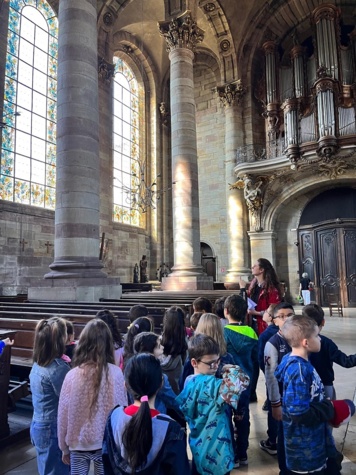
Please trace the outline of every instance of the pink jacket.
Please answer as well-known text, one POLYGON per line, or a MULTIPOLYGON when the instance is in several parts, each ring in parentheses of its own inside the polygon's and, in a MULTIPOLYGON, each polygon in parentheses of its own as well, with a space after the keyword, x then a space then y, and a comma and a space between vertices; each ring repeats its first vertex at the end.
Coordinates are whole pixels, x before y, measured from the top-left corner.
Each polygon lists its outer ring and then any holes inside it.
POLYGON ((71 451, 75 450, 86 451, 101 449, 106 421, 110 411, 117 405, 127 405, 127 396, 125 388, 123 375, 121 369, 112 364, 108 364, 108 381, 104 376, 102 379, 96 408, 93 411, 92 418, 89 413, 90 397, 92 389, 90 384, 91 378, 90 374, 94 370, 87 366, 77 367, 71 370, 66 376, 60 394, 58 416, 58 436, 59 446, 63 453, 67 454, 71 451))

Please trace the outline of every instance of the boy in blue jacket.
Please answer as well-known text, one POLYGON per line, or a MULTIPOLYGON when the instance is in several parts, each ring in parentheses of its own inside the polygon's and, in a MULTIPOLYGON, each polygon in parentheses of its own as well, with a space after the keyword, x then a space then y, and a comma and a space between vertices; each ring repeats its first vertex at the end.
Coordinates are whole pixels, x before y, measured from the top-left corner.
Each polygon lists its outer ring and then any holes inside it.
MULTIPOLYGON (((229 323, 224 328, 224 334, 227 345, 227 350, 232 356, 235 364, 241 367, 252 381, 254 368, 258 363, 258 338, 254 330, 243 323, 247 313, 247 303, 243 298, 237 295, 229 295, 224 302, 224 313, 229 323)), ((242 465, 248 465, 247 451, 249 443, 250 424, 249 407, 250 389, 241 394, 238 406, 234 419, 237 436, 235 460, 235 467, 242 465)))
POLYGON ((324 475, 329 474, 336 475, 340 473, 339 469, 334 466, 331 472, 327 468, 328 458, 334 458, 337 453, 328 422, 333 420, 336 414, 333 402, 325 398, 323 385, 319 376, 309 361, 309 354, 319 352, 321 344, 319 334, 319 329, 314 320, 306 316, 294 316, 287 319, 281 330, 284 337, 292 348, 291 352, 283 358, 275 373, 277 380, 283 384, 283 397, 282 402, 285 454, 287 468, 291 474, 306 473, 318 475, 324 475))
POLYGON ((193 458, 193 475, 227 475, 234 467, 233 435, 230 429, 227 404, 236 409, 240 396, 244 393, 249 384, 249 378, 240 367, 233 365, 224 365, 222 379, 215 378, 215 373, 218 367, 220 359, 220 350, 218 344, 210 336, 199 334, 191 338, 188 346, 189 356, 195 373, 186 378, 184 389, 176 400, 188 423, 190 429, 189 442, 193 458))

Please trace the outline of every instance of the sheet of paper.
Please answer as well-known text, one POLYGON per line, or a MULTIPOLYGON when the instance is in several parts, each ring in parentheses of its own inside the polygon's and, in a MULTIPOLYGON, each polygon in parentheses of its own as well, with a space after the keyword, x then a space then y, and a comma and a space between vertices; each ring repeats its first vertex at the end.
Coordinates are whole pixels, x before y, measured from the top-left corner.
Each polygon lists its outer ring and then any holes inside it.
POLYGON ((249 298, 247 300, 248 306, 248 310, 252 310, 255 309, 255 308, 257 305, 254 301, 249 298))

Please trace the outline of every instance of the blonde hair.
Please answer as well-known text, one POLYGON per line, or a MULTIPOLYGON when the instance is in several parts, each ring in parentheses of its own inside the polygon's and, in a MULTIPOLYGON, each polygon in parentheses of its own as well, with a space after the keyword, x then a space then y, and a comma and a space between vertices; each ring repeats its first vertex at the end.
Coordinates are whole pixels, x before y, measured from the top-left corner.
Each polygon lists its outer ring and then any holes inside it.
POLYGON ((223 328, 219 317, 212 313, 204 313, 200 318, 197 328, 196 327, 195 335, 200 334, 204 334, 211 337, 218 343, 221 355, 225 355, 227 351, 226 341, 224 337, 223 328))

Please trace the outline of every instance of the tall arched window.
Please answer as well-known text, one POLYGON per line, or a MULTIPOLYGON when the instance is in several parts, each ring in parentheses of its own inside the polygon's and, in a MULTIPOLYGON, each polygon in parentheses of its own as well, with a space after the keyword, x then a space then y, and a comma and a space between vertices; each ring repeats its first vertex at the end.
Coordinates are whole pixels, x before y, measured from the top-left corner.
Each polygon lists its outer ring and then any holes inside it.
POLYGON ((135 191, 139 182, 143 177, 144 170, 140 158, 140 144, 138 83, 132 71, 124 61, 118 57, 114 57, 115 72, 113 94, 113 170, 114 179, 113 188, 114 192, 113 199, 113 220, 119 222, 135 226, 142 226, 142 216, 136 201, 135 191))
POLYGON ((55 194, 56 122, 57 56, 58 44, 57 40, 58 22, 51 7, 43 0, 9 0, 9 21, 6 62, 4 102, 2 122, 2 141, 0 171, 0 199, 54 209, 55 205, 55 194))

